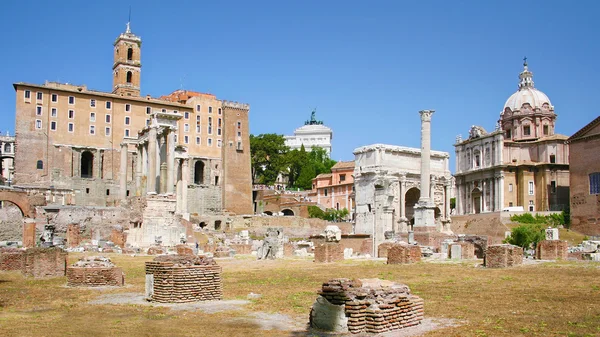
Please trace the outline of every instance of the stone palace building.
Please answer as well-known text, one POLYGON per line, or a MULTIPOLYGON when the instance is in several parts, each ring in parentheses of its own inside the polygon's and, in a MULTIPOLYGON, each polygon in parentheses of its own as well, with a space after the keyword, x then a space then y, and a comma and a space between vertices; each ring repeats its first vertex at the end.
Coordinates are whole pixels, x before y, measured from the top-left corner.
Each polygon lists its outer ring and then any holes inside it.
POLYGON ((114 43, 114 62, 112 66, 113 91, 109 92, 91 90, 84 85, 49 82, 43 84, 15 83, 16 99, 16 144, 14 184, 26 189, 65 191, 58 203, 63 205, 106 206, 118 205, 130 197, 151 194, 177 194, 178 210, 183 213, 216 214, 226 211, 239 214, 252 214, 252 202, 248 115, 250 105, 222 100, 211 94, 180 90, 158 98, 141 95, 141 38, 132 33, 128 22, 126 31, 118 36, 114 43))
POLYGON ((293 136, 285 136, 285 145, 289 147, 291 150, 300 149, 303 144, 307 153, 310 152, 313 147, 319 147, 324 149, 330 157, 332 148, 331 143, 333 135, 332 129, 322 124, 324 123, 315 119, 316 111, 312 110, 311 119, 305 122, 305 125, 299 128, 295 129, 293 136))
POLYGON ((555 133, 556 114, 548 96, 534 87, 533 75, 525 61, 524 69, 519 76, 518 90, 508 98, 501 112, 496 129, 489 133, 480 126, 472 126, 467 140, 459 136, 455 145, 456 159, 456 172, 455 176, 457 193, 456 207, 458 215, 521 209, 531 212, 538 211, 560 211, 569 205, 569 149, 565 141, 569 137, 555 133))

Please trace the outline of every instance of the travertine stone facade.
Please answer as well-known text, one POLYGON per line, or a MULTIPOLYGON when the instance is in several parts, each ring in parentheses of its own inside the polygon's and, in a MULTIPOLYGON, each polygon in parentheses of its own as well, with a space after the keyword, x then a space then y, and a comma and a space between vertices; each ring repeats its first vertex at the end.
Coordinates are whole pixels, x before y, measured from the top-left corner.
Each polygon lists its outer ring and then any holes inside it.
MULTIPOLYGON (((421 179, 421 150, 417 148, 412 148, 380 144, 375 144, 354 149, 355 161, 354 178, 356 209, 356 220, 355 233, 373 235, 374 245, 371 249, 371 255, 376 254, 376 247, 385 240, 385 232, 406 233, 414 223, 414 207, 420 199, 421 179)), ((431 151, 429 193, 435 206, 434 211, 436 226, 439 231, 444 230, 443 226, 450 218, 450 199, 452 195, 452 178, 448 166, 449 154, 445 152, 431 151)))
POLYGON ((49 248, 28 248, 23 255, 23 267, 22 272, 24 276, 37 278, 54 277, 60 277, 65 276, 66 272, 67 257, 68 253, 57 247, 53 247, 49 248))
POLYGON ((314 247, 314 261, 318 263, 330 263, 344 260, 344 255, 343 246, 338 242, 326 242, 319 244, 314 247))
POLYGON ((19 271, 23 269, 24 257, 23 259, 24 254, 24 250, 13 248, 2 248, 0 251, 0 271, 19 271))
POLYGON ((150 301, 164 303, 178 303, 215 300, 221 300, 223 296, 221 272, 222 268, 215 263, 213 259, 202 256, 198 257, 184 256, 175 255, 177 256, 160 256, 156 258, 151 262, 146 262, 146 292, 150 301))
POLYGON ((522 264, 523 260, 523 249, 520 247, 508 244, 502 244, 498 245, 489 245, 486 250, 486 254, 484 260, 484 265, 489 268, 503 268, 510 267, 522 264))
POLYGON ((421 249, 419 246, 400 243, 395 244, 387 250, 387 264, 406 264, 415 263, 421 261, 421 249))
POLYGON ((324 306, 340 306, 346 320, 340 318, 338 324, 339 329, 332 330, 337 332, 348 331, 352 333, 380 333, 397 330, 420 324, 424 315, 422 298, 412 295, 408 286, 378 279, 351 280, 341 278, 324 282, 317 301, 311 310, 310 319, 311 326, 320 329, 325 329, 332 331, 330 322, 324 321, 321 311, 324 306))
POLYGON ((468 139, 464 140, 459 135, 455 145, 456 157, 457 215, 502 211, 509 207, 522 207, 526 211, 561 211, 568 205, 569 191, 569 146, 565 144, 566 136, 555 133, 556 115, 548 97, 534 87, 532 74, 525 62, 523 71, 520 75, 519 90, 506 101, 495 131, 487 133, 481 126, 471 126, 468 139))
POLYGON ((563 240, 544 240, 537 243, 536 248, 536 259, 543 260, 555 260, 559 259, 562 260, 566 260, 568 256, 568 242, 563 240))

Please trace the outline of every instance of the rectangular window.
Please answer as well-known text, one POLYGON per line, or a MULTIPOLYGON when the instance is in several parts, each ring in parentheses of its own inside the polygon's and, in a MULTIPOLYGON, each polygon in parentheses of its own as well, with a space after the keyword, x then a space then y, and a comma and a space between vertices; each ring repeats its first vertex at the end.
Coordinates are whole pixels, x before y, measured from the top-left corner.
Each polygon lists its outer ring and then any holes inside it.
POLYGON ((197 104, 199 105, 196 105, 196 111, 199 112, 201 111, 201 105, 197 104))
POLYGON ((528 186, 529 187, 528 190, 528 194, 530 195, 534 195, 534 183, 533 181, 529 181, 528 186))
POLYGON ((184 143, 187 144, 189 143, 189 138, 186 134, 186 136, 184 136, 184 143))
POLYGON ((58 95, 56 94, 51 94, 51 102, 52 102, 56 103, 58 100, 58 95))
POLYGON ((212 113, 212 107, 209 106, 208 109, 208 113, 212 113))
POLYGON ((36 98, 38 101, 42 101, 43 99, 43 93, 41 92, 37 92, 37 94, 36 98))
POLYGON ((220 108, 218 108, 218 114, 221 115, 222 113, 222 109, 220 108))
POLYGON ((189 132, 189 124, 185 123, 187 124, 184 124, 184 132, 189 132))
POLYGON ((548 125, 544 125, 543 128, 543 135, 548 135, 549 133, 549 127, 548 125))
POLYGON ((531 132, 530 127, 529 125, 525 125, 527 126, 523 126, 523 135, 525 136, 529 136, 531 132))
POLYGON ((89 131, 90 134, 93 135, 95 134, 95 126, 93 125, 91 125, 89 131))
POLYGON ((208 134, 212 134, 212 117, 208 117, 208 134))
POLYGON ((534 211, 534 204, 533 200, 529 200, 529 211, 532 212, 534 211))
POLYGON ((24 98, 25 100, 29 100, 31 95, 31 92, 29 90, 25 90, 24 93, 24 98))
POLYGON ((150 119, 146 119, 146 124, 147 126, 150 125, 150 119))
POLYGON ((222 127, 222 119, 220 118, 218 118, 218 126, 219 128, 222 127))
POLYGON ((200 137, 196 137, 196 144, 199 145, 200 145, 200 137))
POLYGON ((131 106, 130 104, 126 104, 125 106, 125 110, 126 112, 130 112, 131 110, 131 106))
POLYGON ((222 133, 222 129, 220 128, 218 128, 217 132, 217 136, 218 134, 220 136, 222 133))
POLYGON ((239 130, 237 133, 238 138, 239 137, 241 137, 241 133, 239 130))
POLYGON ((189 112, 184 112, 184 119, 189 119, 189 112))
POLYGON ((69 96, 68 99, 68 104, 72 105, 75 104, 75 97, 73 96, 69 96))
POLYGON ((74 123, 68 123, 68 132, 72 132, 70 133, 74 132, 74 123))
POLYGON ((178 136, 176 133, 174 136, 174 142, 177 143, 178 143, 178 136))
POLYGON ((94 112, 91 112, 90 115, 90 122, 95 122, 96 120, 96 116, 94 112))
POLYGON ((509 207, 513 207, 513 202, 509 202, 509 207))
POLYGON ((590 174, 589 174, 590 194, 600 194, 600 172, 595 172, 590 174))
POLYGON ((110 114, 106 114, 105 117, 105 121, 106 123, 110 123, 111 121, 111 116, 110 114))
POLYGON ((111 132, 111 128, 109 127, 105 127, 105 134, 106 136, 110 136, 111 132))
POLYGON ((551 194, 555 194, 556 192, 556 181, 551 181, 550 192, 551 194))
POLYGON ((74 112, 75 114, 74 110, 68 110, 68 117, 69 119, 73 119, 74 117, 74 112))
POLYGON ((212 146, 212 138, 208 138, 207 140, 207 144, 208 146, 212 146))
POLYGON ((550 163, 556 163, 556 156, 554 155, 550 155, 550 163))
POLYGON ((109 101, 107 101, 106 104, 106 109, 110 110, 112 107, 112 103, 109 101))
POLYGON ((37 129, 41 129, 42 127, 42 121, 38 119, 35 122, 35 128, 37 129))
POLYGON ((151 107, 146 107, 146 114, 149 114, 147 115, 151 114, 152 110, 151 107))
POLYGON ((237 124, 237 128, 240 129, 241 129, 241 122, 238 121, 237 124))
POLYGON ((57 108, 51 108, 51 117, 57 117, 57 108))
POLYGON ((511 192, 513 191, 513 185, 511 182, 508 186, 508 191, 511 192))
POLYGON ((201 133, 201 126, 200 125, 196 125, 196 133, 201 133))
POLYGON ((41 106, 37 106, 36 109, 36 115, 41 116, 42 114, 42 108, 41 106))
POLYGON ((130 125, 130 118, 131 117, 127 116, 125 118, 125 125, 130 125))
POLYGON ((125 129, 124 133, 125 135, 125 137, 130 137, 130 131, 129 129, 125 129))
POLYGON ((96 100, 94 99, 90 99, 90 107, 96 107, 96 100))
POLYGON ((222 143, 221 139, 218 139, 217 142, 217 147, 219 147, 220 148, 222 144, 222 143))
POLYGON ((340 177, 340 182, 344 182, 346 180, 346 176, 345 174, 341 174, 340 177))

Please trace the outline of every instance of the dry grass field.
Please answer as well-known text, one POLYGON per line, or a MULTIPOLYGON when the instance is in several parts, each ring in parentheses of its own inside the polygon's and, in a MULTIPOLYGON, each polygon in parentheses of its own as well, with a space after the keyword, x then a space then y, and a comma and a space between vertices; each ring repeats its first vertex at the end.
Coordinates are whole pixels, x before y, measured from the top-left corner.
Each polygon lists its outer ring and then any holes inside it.
MULTIPOLYGON (((425 299, 425 317, 450 318, 463 322, 458 326, 430 332, 425 336, 600 336, 600 264, 580 262, 539 263, 508 269, 493 270, 477 267, 475 261, 460 263, 424 262, 412 265, 386 265, 384 261, 351 260, 335 264, 315 264, 311 260, 291 259, 272 261, 256 261, 249 256, 217 260, 223 269, 225 299, 246 299, 250 292, 263 295, 237 310, 209 314, 198 311, 175 310, 165 307, 131 304, 93 305, 89 301, 108 294, 144 293, 144 263, 152 257, 136 257, 108 254, 115 263, 123 268, 126 274, 126 288, 92 289, 66 288, 66 278, 35 280, 23 278, 18 272, 0 272, 0 336, 286 336, 301 336, 306 334, 275 329, 263 330, 254 321, 243 319, 259 312, 284 314, 299 322, 306 323, 310 309, 322 282, 332 278, 380 278, 408 284, 413 292, 425 299)), ((77 259, 78 254, 70 254, 71 263, 77 259)))

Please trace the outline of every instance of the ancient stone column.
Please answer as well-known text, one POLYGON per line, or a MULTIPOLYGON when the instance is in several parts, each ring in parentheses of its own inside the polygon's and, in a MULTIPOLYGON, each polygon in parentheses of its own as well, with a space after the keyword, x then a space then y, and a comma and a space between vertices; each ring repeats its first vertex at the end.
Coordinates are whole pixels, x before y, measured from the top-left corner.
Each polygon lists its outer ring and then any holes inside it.
POLYGON ((181 212, 183 213, 187 213, 188 191, 188 181, 190 173, 189 170, 189 158, 188 160, 187 158, 183 160, 182 167, 182 185, 181 212))
POLYGON ((124 143, 121 143, 120 169, 119 184, 120 187, 119 194, 120 199, 123 203, 127 198, 126 192, 127 188, 127 157, 128 145, 124 143))
POLYGON ((498 188, 499 194, 499 199, 500 211, 502 211, 504 207, 504 177, 502 174, 499 178, 498 188))
POLYGON ((446 220, 450 220, 451 206, 450 208, 451 183, 448 181, 446 181, 444 186, 445 206, 445 216, 446 220))
POLYGON ((167 135, 167 151, 166 155, 167 165, 167 178, 166 193, 173 194, 174 190, 174 153, 175 149, 174 138, 174 134, 173 130, 169 129, 167 135))
POLYGON ((421 170, 420 174, 421 190, 421 195, 417 204, 414 208, 415 220, 414 231, 434 231, 436 226, 435 224, 434 213, 435 206, 430 195, 430 181, 431 177, 430 160, 431 147, 430 143, 431 117, 434 112, 433 110, 423 110, 419 112, 421 116, 421 170))
POLYGON ((406 217, 406 204, 405 200, 406 186, 406 176, 402 175, 400 179, 399 189, 400 201, 400 215, 398 220, 399 226, 399 232, 401 231, 405 231, 407 230, 407 226, 408 220, 406 217))
POLYGON ((34 219, 25 218, 23 222, 23 237, 22 242, 23 248, 31 248, 35 247, 36 241, 36 224, 34 219))
POLYGON ((142 163, 143 158, 142 157, 142 146, 138 145, 137 147, 136 166, 135 178, 136 190, 136 196, 141 196, 142 190, 141 184, 142 168, 143 168, 142 163))
POLYGON ((177 175, 176 192, 176 211, 177 213, 181 213, 182 198, 182 180, 183 176, 182 171, 182 159, 176 159, 176 165, 178 173, 177 175))
POLYGON ((156 193, 156 180, 157 174, 156 170, 157 166, 157 132, 156 128, 151 127, 149 131, 148 142, 148 159, 147 182, 147 193, 156 193))

